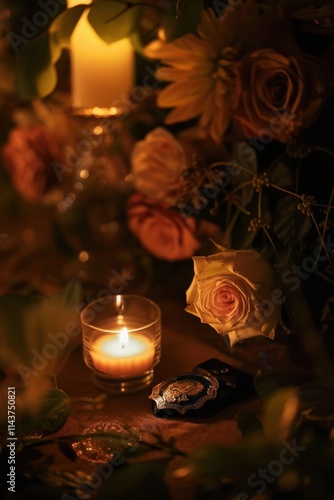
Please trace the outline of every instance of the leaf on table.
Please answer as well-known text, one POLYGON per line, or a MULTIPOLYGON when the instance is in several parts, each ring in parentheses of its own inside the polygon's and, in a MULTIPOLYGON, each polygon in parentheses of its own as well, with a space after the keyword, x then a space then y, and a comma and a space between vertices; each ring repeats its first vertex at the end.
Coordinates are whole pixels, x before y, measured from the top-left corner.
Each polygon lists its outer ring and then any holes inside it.
POLYGON ((257 392, 261 398, 266 399, 276 391, 279 387, 279 383, 273 377, 273 376, 266 373, 259 369, 254 378, 254 385, 257 392))
POLYGON ((300 397, 301 411, 305 418, 308 420, 323 422, 327 421, 331 423, 334 419, 334 383, 322 383, 319 381, 315 381, 301 386, 300 391, 300 397))
POLYGON ((237 415, 237 421, 238 427, 242 435, 242 437, 246 437, 250 435, 255 434, 263 433, 263 426, 261 421, 253 414, 249 412, 244 411, 240 411, 237 415))
POLYGON ((167 486, 163 479, 168 465, 168 460, 158 460, 138 463, 115 470, 111 476, 104 481, 97 495, 97 500, 108 500, 112 497, 113 500, 131 500, 139 497, 138 492, 145 492, 145 500, 167 500, 170 498, 167 486))
POLYGON ((72 500, 76 496, 65 495, 63 487, 54 487, 50 488, 49 484, 45 484, 38 482, 30 482, 24 489, 24 500, 39 500, 43 499, 54 500, 58 500, 62 498, 62 500, 72 500))
POLYGON ((270 440, 262 433, 247 436, 232 446, 224 446, 219 444, 203 446, 190 454, 181 469, 183 478, 188 468, 190 478, 196 479, 205 478, 221 482, 225 479, 237 485, 242 486, 247 480, 259 467, 263 467, 267 468, 270 462, 277 459, 282 449, 282 443, 270 440))
POLYGON ((266 436, 271 440, 281 442, 288 438, 292 431, 300 408, 299 391, 295 388, 282 388, 273 393, 265 402, 262 421, 266 436))
POLYGON ((1 365, 15 363, 22 368, 20 372, 25 382, 29 381, 30 376, 34 376, 45 371, 55 373, 57 366, 73 346, 78 344, 80 337, 80 331, 78 309, 81 293, 80 284, 71 281, 62 291, 54 295, 46 297, 41 297, 34 295, 25 296, 15 295, 5 295, 0 298, 0 323, 3 327, 3 333, 1 341, 0 359, 1 365))
POLYGON ((60 390, 55 388, 51 388, 46 396, 43 400, 41 410, 36 420, 38 429, 44 433, 42 434, 51 434, 61 429, 66 422, 70 413, 71 402, 67 394, 60 390))
POLYGON ((188 469, 188 474, 197 476, 198 475, 205 477, 209 476, 213 478, 220 479, 225 473, 233 477, 233 471, 235 468, 234 460, 232 456, 233 452, 233 449, 229 447, 220 445, 206 445, 190 454, 186 461, 186 465, 182 469, 184 474, 188 469))

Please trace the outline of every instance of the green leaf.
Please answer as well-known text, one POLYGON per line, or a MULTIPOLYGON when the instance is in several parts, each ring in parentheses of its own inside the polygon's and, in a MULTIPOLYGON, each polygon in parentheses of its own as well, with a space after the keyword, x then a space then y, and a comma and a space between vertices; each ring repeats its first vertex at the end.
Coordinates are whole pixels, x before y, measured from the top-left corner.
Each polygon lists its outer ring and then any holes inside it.
POLYGON ((24 297, 17 295, 8 294, 1 297, 0 300, 0 323, 3 329, 0 356, 0 362, 2 366, 16 362, 20 359, 26 359, 27 345, 26 338, 24 334, 24 315, 26 310, 30 305, 35 303, 36 298, 30 297, 24 297))
POLYGON ((43 398, 41 410, 37 418, 38 428, 40 430, 45 434, 51 434, 61 429, 66 422, 70 413, 70 408, 71 402, 68 396, 62 391, 53 387, 48 393, 44 400, 43 398))
POLYGON ((52 37, 54 45, 63 48, 70 48, 70 40, 74 30, 81 17, 83 13, 88 7, 85 5, 77 5, 77 6, 67 9, 57 16, 49 28, 49 32, 52 37))
POLYGON ((98 500, 108 500, 112 497, 113 500, 130 500, 141 497, 140 492, 145 492, 144 496, 146 500, 167 500, 170 498, 167 486, 163 478, 167 469, 168 459, 159 460, 136 463, 129 466, 125 466, 120 469, 116 469, 114 473, 105 481, 104 481, 97 497, 98 500))
POLYGON ((77 498, 75 494, 72 495, 64 493, 64 487, 54 487, 50 488, 48 484, 37 482, 29 482, 24 489, 24 496, 25 500, 42 500, 40 499, 57 500, 61 499, 64 500, 73 500, 77 498))
POLYGON ((265 432, 269 439, 280 442, 288 438, 291 432, 299 410, 299 391, 295 388, 284 388, 278 390, 266 400, 263 412, 263 424, 265 432))
POLYGON ((277 186, 281 187, 285 187, 285 188, 293 185, 293 177, 291 172, 291 168, 282 161, 279 161, 273 168, 270 172, 270 176, 272 180, 273 183, 277 186))
POLYGON ((81 293, 81 287, 79 283, 80 282, 72 281, 66 285, 60 293, 59 296, 63 304, 70 308, 75 308, 73 309, 77 310, 78 305, 80 302, 82 294, 81 293))
POLYGON ((243 437, 253 434, 263 433, 263 428, 262 423, 253 413, 242 411, 237 413, 237 421, 238 427, 243 437))
POLYGON ((317 381, 303 385, 300 389, 301 409, 304 416, 307 420, 318 421, 319 423, 328 421, 329 423, 334 421, 334 383, 322 383, 317 381))
POLYGON ((279 387, 278 382, 266 373, 259 369, 254 378, 254 385, 257 392, 261 398, 265 399, 275 392, 279 387))
POLYGON ((311 228, 311 222, 309 217, 303 214, 297 207, 300 202, 300 200, 295 197, 288 195, 282 198, 277 204, 273 222, 272 229, 280 241, 284 244, 289 247, 295 246, 307 235, 311 228))
POLYGON ((234 455, 235 451, 230 447, 214 444, 210 445, 206 445, 195 451, 189 456, 186 463, 189 465, 189 473, 195 473, 197 475, 219 479, 225 474, 232 476, 234 475, 235 465, 234 455))
POLYGON ((18 60, 18 69, 16 87, 18 94, 22 100, 30 100, 39 97, 44 97, 52 92, 56 86, 57 80, 56 70, 52 63, 57 61, 61 54, 60 48, 52 44, 48 33, 44 33, 21 48, 20 54, 18 60))
POLYGON ((47 369, 49 373, 56 368, 58 362, 64 358, 67 352, 80 342, 80 327, 78 310, 81 294, 80 284, 71 281, 65 288, 55 295, 44 297, 33 295, 28 296, 12 295, 5 295, 0 298, 0 323, 3 327, 3 333, 0 343, 0 365, 22 363, 30 370, 41 372, 47 369), (55 356, 51 359, 43 354, 45 347, 51 343, 53 351, 58 350, 55 356), (37 369, 33 361, 39 359, 37 369))
POLYGON ((109 44, 128 36, 132 34, 138 27, 139 18, 143 8, 141 5, 126 5, 114 2, 98 2, 93 4, 90 9, 88 16, 88 20, 100 38, 109 44))
POLYGON ((195 31, 200 20, 200 14, 204 7, 204 0, 185 0, 176 3, 182 7, 173 6, 165 15, 162 22, 162 26, 164 27, 167 41, 169 42, 191 32, 195 32, 195 31))
POLYGON ((189 475, 207 477, 218 480, 224 477, 226 478, 238 480, 242 477, 247 475, 258 466, 264 463, 272 457, 276 444, 269 443, 265 436, 260 434, 254 434, 239 442, 235 446, 211 445, 207 445, 202 447, 189 455, 185 468, 189 467, 189 475))
POLYGON ((22 100, 32 100, 36 98, 43 98, 50 94, 55 89, 57 82, 57 75, 55 65, 62 53, 62 48, 69 48, 71 35, 76 25, 87 6, 80 5, 64 11, 51 23, 48 31, 28 43, 21 48, 19 57, 16 89, 19 96, 22 100))

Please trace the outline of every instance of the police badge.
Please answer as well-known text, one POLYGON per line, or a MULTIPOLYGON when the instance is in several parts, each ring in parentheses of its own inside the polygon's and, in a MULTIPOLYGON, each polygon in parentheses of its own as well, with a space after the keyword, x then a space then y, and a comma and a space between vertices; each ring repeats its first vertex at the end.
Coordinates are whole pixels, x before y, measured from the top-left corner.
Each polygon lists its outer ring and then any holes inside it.
POLYGON ((179 376, 166 380, 157 385, 153 388, 152 393, 149 397, 152 401, 152 407, 154 415, 158 417, 169 418, 184 416, 186 413, 188 417, 208 416, 215 412, 224 408, 245 397, 253 391, 253 377, 248 374, 225 363, 217 359, 213 358, 196 366, 192 372, 180 374, 179 376))

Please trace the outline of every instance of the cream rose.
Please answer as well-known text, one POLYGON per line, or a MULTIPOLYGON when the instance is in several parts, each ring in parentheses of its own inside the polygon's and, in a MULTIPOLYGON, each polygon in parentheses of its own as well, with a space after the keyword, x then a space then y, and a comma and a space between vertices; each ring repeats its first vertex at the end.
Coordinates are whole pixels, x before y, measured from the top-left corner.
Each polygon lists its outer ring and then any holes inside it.
POLYGON ((165 202, 170 206, 176 204, 182 189, 182 172, 188 165, 185 150, 181 145, 168 131, 163 128, 156 128, 146 136, 144 140, 137 142, 133 150, 131 159, 132 167, 132 172, 134 179, 134 185, 137 191, 151 198, 160 200, 165 202))
POLYGON ((220 334, 229 336, 231 345, 243 339, 261 334, 272 339, 275 333, 275 329, 280 317, 281 304, 283 300, 280 291, 275 288, 276 282, 275 273, 270 265, 258 252, 251 250, 230 250, 219 247, 222 251, 214 255, 194 257, 194 278, 186 294, 188 304, 186 311, 199 317, 202 322, 210 325, 220 334))
POLYGON ((196 219, 190 217, 186 219, 177 212, 171 209, 165 204, 145 197, 139 194, 135 194, 130 197, 127 212, 128 225, 131 230, 137 237, 142 245, 154 256, 167 261, 174 261, 186 259, 192 257, 198 248, 199 243, 196 237, 196 219))
POLYGON ((292 135, 300 130, 309 126, 317 116, 323 100, 324 86, 324 78, 319 68, 312 61, 298 57, 287 57, 271 49, 262 49, 249 54, 242 59, 237 68, 237 77, 236 96, 234 112, 234 117, 240 124, 246 137, 263 135, 266 140, 274 139, 286 143, 292 135))

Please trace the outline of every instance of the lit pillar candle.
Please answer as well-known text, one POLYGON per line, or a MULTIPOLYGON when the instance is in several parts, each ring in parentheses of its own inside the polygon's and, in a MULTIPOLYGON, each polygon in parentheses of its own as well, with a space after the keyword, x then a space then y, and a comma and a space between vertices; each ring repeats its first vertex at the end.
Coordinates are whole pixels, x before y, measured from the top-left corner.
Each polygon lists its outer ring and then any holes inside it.
MULTIPOLYGON (((134 49, 129 39, 125 38, 108 45, 98 36, 87 20, 88 12, 84 12, 72 35, 71 42, 71 69, 72 91, 72 106, 83 108, 92 108, 96 107, 105 108, 117 107, 120 103, 122 94, 128 94, 135 84, 134 49)), ((92 0, 66 0, 69 8, 81 4, 90 4, 92 0)))
POLYGON ((118 336, 102 336, 93 344, 91 352, 92 361, 95 368, 101 372, 112 376, 116 378, 129 378, 139 376, 152 367, 154 355, 154 345, 148 338, 141 334, 137 333, 128 334, 127 328, 123 328, 118 336))

